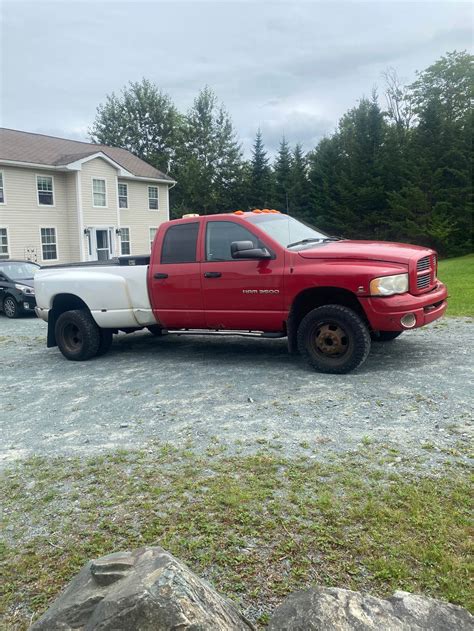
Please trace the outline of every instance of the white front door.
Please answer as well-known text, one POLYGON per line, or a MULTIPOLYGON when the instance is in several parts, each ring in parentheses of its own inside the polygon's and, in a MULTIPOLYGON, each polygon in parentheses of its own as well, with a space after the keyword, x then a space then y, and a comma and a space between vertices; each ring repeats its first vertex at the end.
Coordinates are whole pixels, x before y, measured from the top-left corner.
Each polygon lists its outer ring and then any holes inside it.
POLYGON ((109 227, 104 228, 90 228, 89 239, 89 260, 97 260, 99 261, 111 259, 114 255, 113 240, 113 228, 109 227))

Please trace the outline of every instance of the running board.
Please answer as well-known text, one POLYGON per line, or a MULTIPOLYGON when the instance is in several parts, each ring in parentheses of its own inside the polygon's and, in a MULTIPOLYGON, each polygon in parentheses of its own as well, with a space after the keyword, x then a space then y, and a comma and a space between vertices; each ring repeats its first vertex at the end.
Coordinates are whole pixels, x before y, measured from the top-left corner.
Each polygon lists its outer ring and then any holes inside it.
POLYGON ((172 330, 162 329, 162 335, 178 335, 176 336, 185 335, 224 336, 234 336, 258 338, 269 338, 274 339, 286 337, 286 334, 282 332, 266 332, 250 331, 246 332, 244 331, 218 330, 212 331, 205 329, 204 330, 198 329, 172 330))

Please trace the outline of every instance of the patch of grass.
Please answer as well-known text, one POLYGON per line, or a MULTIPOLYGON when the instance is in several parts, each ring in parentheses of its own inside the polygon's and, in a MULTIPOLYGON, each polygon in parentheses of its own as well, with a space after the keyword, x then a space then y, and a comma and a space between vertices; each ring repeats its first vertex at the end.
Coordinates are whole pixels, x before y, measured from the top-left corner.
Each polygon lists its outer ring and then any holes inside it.
POLYGON ((291 591, 313 585, 339 586, 385 596, 398 589, 428 594, 473 608, 468 569, 469 549, 470 482, 466 468, 449 465, 435 477, 421 477, 375 467, 377 458, 394 455, 374 447, 375 458, 366 445, 360 452, 337 456, 325 463, 304 457, 285 459, 270 448, 250 456, 233 456, 223 453, 210 457, 157 444, 141 452, 122 451, 85 461, 68 458, 34 458, 8 469, 2 476, 3 519, 1 544, 3 584, 0 627, 20 631, 27 629, 32 615, 37 617, 88 559, 115 551, 158 544, 184 560, 198 575, 205 575, 221 593, 235 600, 240 608, 255 611, 260 627, 268 621, 269 612, 291 591))
POLYGON ((447 315, 458 316, 474 316, 474 254, 464 256, 452 259, 447 259, 439 262, 438 275, 441 281, 447 285, 449 294, 447 315))

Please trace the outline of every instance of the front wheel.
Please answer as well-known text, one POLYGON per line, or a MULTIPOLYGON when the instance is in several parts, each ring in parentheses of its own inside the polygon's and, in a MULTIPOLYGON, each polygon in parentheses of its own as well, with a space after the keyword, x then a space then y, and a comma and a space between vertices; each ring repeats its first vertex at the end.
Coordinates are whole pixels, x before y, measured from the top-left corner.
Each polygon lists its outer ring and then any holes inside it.
POLYGON ((305 356, 310 365, 317 370, 324 373, 342 374, 350 372, 362 364, 369 354, 371 342, 368 328, 360 316, 351 309, 340 305, 327 305, 312 310, 303 318, 298 329, 298 347, 301 354, 305 356))
POLYGON ((3 302, 3 310, 6 316, 7 317, 13 319, 19 317, 19 308, 18 304, 15 299, 11 296, 7 296, 3 302))
POLYGON ((379 331, 377 332, 371 332, 371 337, 372 341, 377 342, 386 342, 394 340, 402 334, 402 331, 379 331))
POLYGON ((99 328, 88 311, 84 310, 73 310, 62 313, 58 318, 55 325, 55 331, 56 341, 61 352, 67 359, 75 361, 82 361, 87 360, 97 355, 101 342, 101 334, 99 328))

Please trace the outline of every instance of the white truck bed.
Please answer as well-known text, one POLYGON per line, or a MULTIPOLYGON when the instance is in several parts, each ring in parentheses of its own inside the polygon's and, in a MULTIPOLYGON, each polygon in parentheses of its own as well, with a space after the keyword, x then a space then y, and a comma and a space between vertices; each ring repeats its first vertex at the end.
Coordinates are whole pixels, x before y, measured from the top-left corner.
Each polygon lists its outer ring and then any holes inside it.
POLYGON ((78 297, 88 306, 97 325, 102 328, 135 328, 156 324, 148 295, 147 280, 148 265, 117 265, 80 266, 56 268, 42 268, 36 273, 34 281, 37 305, 37 316, 47 321, 49 312, 56 297, 62 294, 68 294, 78 297))

